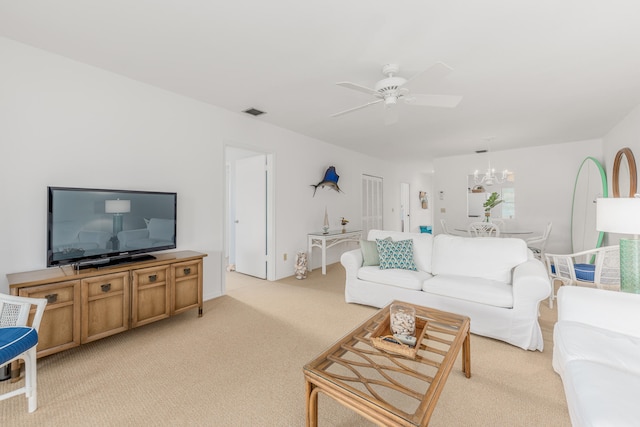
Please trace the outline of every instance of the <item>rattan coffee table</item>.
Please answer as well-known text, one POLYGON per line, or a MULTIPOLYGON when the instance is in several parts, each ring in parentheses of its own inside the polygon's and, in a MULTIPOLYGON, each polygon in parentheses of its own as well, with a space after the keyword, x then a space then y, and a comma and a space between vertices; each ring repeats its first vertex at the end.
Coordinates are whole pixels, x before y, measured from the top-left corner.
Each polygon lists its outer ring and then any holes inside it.
POLYGON ((459 353, 462 348, 462 370, 467 378, 471 377, 470 360, 470 321, 468 317, 414 305, 416 316, 427 320, 425 334, 415 359, 377 349, 372 345, 370 337, 387 314, 390 306, 383 308, 332 346, 303 368, 306 384, 306 426, 316 426, 318 422, 318 393, 322 392, 376 424, 387 426, 427 426, 443 388, 459 353))

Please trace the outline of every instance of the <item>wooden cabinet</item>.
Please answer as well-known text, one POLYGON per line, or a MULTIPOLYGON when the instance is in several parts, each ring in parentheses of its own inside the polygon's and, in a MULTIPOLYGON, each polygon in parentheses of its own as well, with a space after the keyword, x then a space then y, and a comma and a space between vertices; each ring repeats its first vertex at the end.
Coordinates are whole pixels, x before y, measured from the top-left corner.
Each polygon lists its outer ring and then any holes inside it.
POLYGON ((171 284, 170 267, 163 266, 132 270, 133 281, 132 298, 132 328, 133 328, 171 316, 171 284))
POLYGON ((37 351, 39 357, 44 356, 78 346, 81 344, 80 325, 80 280, 73 280, 50 284, 19 288, 18 295, 27 297, 44 298, 48 301, 39 329, 37 351))
POLYGON ((189 251, 155 254, 155 259, 101 268, 76 270, 69 266, 7 275, 12 295, 47 298, 48 302, 39 330, 38 358, 52 354, 178 314, 198 307, 198 315, 202 317, 203 297, 203 259, 207 254, 189 251))
POLYGON ((172 315, 177 314, 195 307, 199 307, 199 315, 202 315, 202 286, 198 285, 202 276, 202 262, 197 262, 190 261, 172 265, 172 273, 174 280, 174 285, 172 288, 172 302, 173 300, 172 315))
POLYGON ((129 272, 122 272, 118 273, 107 274, 81 280, 81 305, 82 309, 81 326, 81 342, 86 343, 125 331, 129 328, 129 318, 130 310, 129 299, 130 295, 129 282, 129 272))

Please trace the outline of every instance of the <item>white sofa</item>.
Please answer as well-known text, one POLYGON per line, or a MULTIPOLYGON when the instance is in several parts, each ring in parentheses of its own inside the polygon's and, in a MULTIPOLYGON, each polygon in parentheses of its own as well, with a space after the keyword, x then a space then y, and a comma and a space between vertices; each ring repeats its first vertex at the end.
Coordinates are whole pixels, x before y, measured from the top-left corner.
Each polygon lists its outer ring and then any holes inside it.
POLYGON ((640 386, 640 295, 574 286, 562 286, 557 294, 558 318, 554 331, 553 368, 562 378, 572 426, 614 426, 619 427, 640 425, 640 405, 637 400, 640 386))
POLYGON ((341 262, 346 270, 345 298, 347 302, 382 307, 395 299, 469 316, 471 320, 471 333, 498 339, 527 350, 543 350, 543 341, 538 319, 539 303, 550 295, 551 287, 544 265, 535 259, 523 240, 508 238, 475 238, 454 236, 443 234, 438 235, 371 230, 367 240, 390 238, 394 241, 412 239, 414 260, 418 271, 398 269, 383 269, 375 265, 363 265, 363 254, 361 248, 345 252, 341 257, 341 262))

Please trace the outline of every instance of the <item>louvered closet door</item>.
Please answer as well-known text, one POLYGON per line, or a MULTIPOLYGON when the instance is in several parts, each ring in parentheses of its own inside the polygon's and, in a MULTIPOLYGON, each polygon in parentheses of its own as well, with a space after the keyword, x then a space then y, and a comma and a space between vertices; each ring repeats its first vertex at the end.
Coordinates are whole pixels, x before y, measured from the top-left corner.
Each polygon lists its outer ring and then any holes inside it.
POLYGON ((363 236, 366 240, 369 230, 374 229, 383 229, 383 178, 362 174, 362 220, 363 236))

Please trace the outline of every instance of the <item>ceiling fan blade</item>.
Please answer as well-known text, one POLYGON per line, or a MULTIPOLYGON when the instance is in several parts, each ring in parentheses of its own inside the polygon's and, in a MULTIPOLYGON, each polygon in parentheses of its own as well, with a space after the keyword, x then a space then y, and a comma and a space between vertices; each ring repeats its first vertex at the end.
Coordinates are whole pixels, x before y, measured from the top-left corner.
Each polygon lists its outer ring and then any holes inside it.
POLYGON ((337 85, 353 90, 371 95, 379 95, 379 93, 373 89, 368 88, 351 82, 338 82, 337 85))
POLYGON ((383 99, 378 99, 378 100, 367 103, 363 105, 346 110, 333 114, 329 117, 335 117, 343 115, 357 110, 362 109, 371 105, 379 103, 383 101, 383 99))
POLYGON ((414 89, 417 87, 421 87, 426 84, 427 85, 432 82, 436 81, 443 78, 454 70, 451 67, 441 62, 437 62, 425 70, 415 75, 409 79, 405 83, 402 87, 409 87, 414 89))
POLYGON ((406 104, 412 105, 425 106, 437 107, 446 108, 455 108, 463 98, 462 96, 450 95, 440 95, 418 94, 413 94, 403 98, 406 104))

